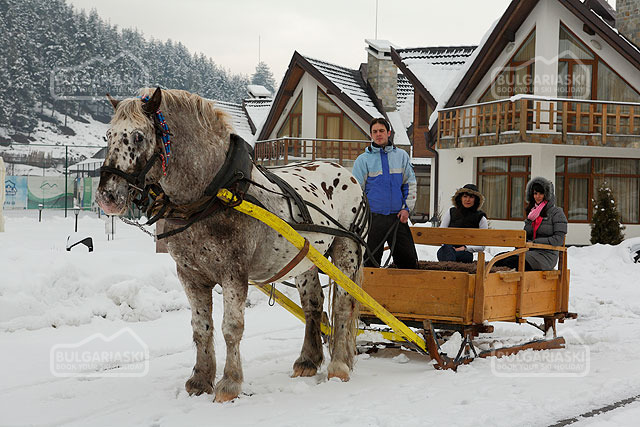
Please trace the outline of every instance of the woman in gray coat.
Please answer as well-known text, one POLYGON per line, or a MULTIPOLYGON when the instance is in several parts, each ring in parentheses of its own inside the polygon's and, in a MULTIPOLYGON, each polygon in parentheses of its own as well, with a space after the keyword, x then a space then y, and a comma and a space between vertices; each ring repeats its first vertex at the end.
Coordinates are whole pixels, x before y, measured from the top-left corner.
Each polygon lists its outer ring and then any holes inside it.
MULTIPOLYGON (((553 185, 550 181, 542 177, 535 177, 528 182, 526 189, 526 199, 528 203, 524 228, 527 235, 527 241, 554 246, 562 246, 567 232, 567 220, 562 209, 555 205, 555 197, 553 185)), ((531 249, 525 253, 525 267, 526 271, 535 270, 553 270, 558 262, 558 251, 539 249, 531 249)), ((518 268, 518 256, 514 255, 496 262, 495 266, 506 266, 512 268, 518 268)))

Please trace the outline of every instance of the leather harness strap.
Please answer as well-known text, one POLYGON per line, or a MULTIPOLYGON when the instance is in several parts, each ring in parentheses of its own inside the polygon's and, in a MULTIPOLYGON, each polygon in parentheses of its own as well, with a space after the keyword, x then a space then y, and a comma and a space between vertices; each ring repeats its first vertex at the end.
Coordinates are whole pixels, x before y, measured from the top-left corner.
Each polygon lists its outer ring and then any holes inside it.
POLYGON ((256 285, 260 285, 272 283, 283 277, 305 258, 309 250, 310 245, 309 241, 305 238, 304 246, 296 256, 286 265, 282 269, 269 279, 263 282, 255 283, 256 285))

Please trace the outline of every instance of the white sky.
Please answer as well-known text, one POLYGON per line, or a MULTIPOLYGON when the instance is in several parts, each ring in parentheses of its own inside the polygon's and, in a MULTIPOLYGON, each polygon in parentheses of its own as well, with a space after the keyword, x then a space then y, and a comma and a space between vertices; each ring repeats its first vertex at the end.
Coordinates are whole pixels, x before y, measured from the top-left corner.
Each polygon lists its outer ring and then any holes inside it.
MULTIPOLYGON (((258 47, 260 38, 260 58, 269 65, 277 82, 281 80, 295 50, 305 55, 352 68, 366 61, 364 38, 375 38, 376 22, 376 0, 191 0, 169 1, 113 0, 67 0, 77 8, 89 10, 95 7, 101 17, 120 27, 137 28, 148 38, 180 40, 191 52, 201 52, 210 57, 219 65, 236 73, 252 74, 258 61, 258 47)), ((377 38, 389 40, 400 47, 451 45, 476 45, 494 21, 499 18, 511 0, 378 0, 377 38)), ((614 7, 616 0, 608 0, 614 7)))

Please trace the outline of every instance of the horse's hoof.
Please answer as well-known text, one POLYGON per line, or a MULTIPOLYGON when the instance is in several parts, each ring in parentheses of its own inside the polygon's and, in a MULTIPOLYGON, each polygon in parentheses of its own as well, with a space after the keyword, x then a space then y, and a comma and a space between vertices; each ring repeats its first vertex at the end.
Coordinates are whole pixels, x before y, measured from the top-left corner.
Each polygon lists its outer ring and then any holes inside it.
POLYGON ((185 383, 185 388, 189 395, 194 395, 198 396, 204 393, 209 394, 213 394, 213 385, 200 377, 192 377, 185 383))
POLYGON ((348 366, 344 363, 337 363, 331 362, 328 368, 328 379, 335 378, 339 378, 341 381, 346 382, 350 380, 349 370, 348 366))
POLYGON ((240 394, 241 388, 241 383, 231 381, 223 377, 216 385, 216 390, 214 402, 219 403, 226 402, 235 399, 240 394))
POLYGON ((306 360, 304 361, 298 361, 294 362, 292 378, 299 377, 311 377, 317 374, 317 366, 311 361, 306 360))
POLYGON ((230 401, 238 397, 238 394, 232 394, 216 392, 216 395, 214 401, 216 403, 222 403, 230 401))

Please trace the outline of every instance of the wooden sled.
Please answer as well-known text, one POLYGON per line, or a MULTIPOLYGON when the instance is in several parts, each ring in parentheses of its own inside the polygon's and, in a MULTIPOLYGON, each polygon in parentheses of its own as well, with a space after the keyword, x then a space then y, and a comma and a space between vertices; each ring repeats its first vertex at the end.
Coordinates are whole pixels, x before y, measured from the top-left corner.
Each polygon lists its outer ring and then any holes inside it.
MULTIPOLYGON (((421 330, 430 356, 438 369, 456 369, 458 365, 468 363, 477 357, 503 356, 527 349, 541 350, 545 349, 564 348, 564 338, 556 336, 556 321, 562 322, 567 318, 576 318, 577 314, 568 312, 569 278, 566 248, 527 243, 525 230, 496 230, 441 228, 413 228, 412 232, 415 243, 438 246, 442 244, 511 247, 516 249, 495 257, 485 265, 485 252, 479 252, 476 272, 429 270, 408 270, 392 268, 365 268, 362 289, 396 317, 407 325, 421 330), (545 333, 552 328, 554 338, 534 340, 521 345, 478 352, 472 340, 481 333, 493 332, 493 327, 487 322, 503 321, 532 324, 545 333), (546 271, 525 271, 525 252, 532 248, 557 250, 560 254, 558 270, 546 271), (451 332, 459 332, 463 338, 456 358, 449 357, 440 350, 438 339, 451 332), (519 255, 519 268, 514 271, 491 272, 494 262, 512 255, 519 255), (542 325, 535 325, 525 319, 537 317, 543 319, 542 325)), ((361 311, 361 320, 370 325, 381 322, 364 306, 361 311)))

